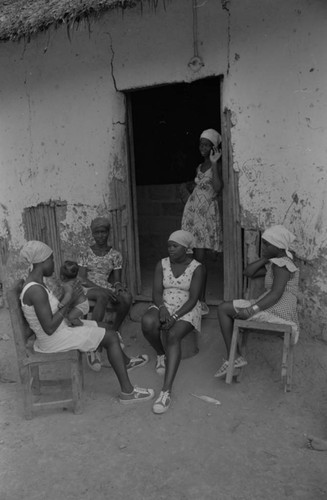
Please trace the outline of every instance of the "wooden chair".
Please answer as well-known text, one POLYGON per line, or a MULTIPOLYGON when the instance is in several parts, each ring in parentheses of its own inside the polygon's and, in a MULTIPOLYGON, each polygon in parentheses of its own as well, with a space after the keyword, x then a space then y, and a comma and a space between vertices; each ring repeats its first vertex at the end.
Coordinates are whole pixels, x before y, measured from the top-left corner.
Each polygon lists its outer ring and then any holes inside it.
POLYGON ((81 402, 83 379, 82 360, 81 353, 75 350, 59 353, 53 353, 49 354, 36 352, 30 344, 29 339, 34 335, 27 323, 21 308, 19 296, 21 292, 24 280, 20 280, 15 286, 7 292, 7 298, 18 363, 19 374, 24 394, 24 407, 26 419, 31 419, 33 411, 40 408, 65 408, 71 405, 75 414, 82 414, 81 402), (60 363, 70 363, 70 379, 41 380, 39 374, 39 367, 47 367, 60 363), (68 381, 71 386, 71 397, 64 399, 48 399, 42 402, 41 389, 44 386, 59 386, 62 388, 68 381))
MULTIPOLYGON (((226 383, 231 383, 233 378, 234 368, 234 362, 236 357, 237 347, 239 343, 241 355, 245 356, 246 345, 248 334, 252 331, 273 335, 283 336, 283 350, 282 357, 281 376, 285 392, 291 391, 293 363, 293 351, 294 345, 292 342, 292 329, 290 325, 273 323, 269 323, 247 320, 240 320, 236 319, 234 323, 231 346, 229 360, 228 369, 226 377, 226 383)), ((238 381, 242 371, 242 369, 237 369, 235 376, 238 381)))

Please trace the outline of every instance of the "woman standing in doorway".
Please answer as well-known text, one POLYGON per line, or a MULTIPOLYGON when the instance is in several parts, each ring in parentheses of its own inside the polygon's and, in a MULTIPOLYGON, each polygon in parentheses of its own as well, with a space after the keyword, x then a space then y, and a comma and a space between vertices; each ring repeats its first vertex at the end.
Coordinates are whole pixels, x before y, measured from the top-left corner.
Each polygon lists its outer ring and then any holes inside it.
POLYGON ((201 303, 202 315, 208 314, 209 310, 205 300, 206 278, 206 269, 204 263, 206 250, 212 250, 216 252, 222 252, 222 228, 221 219, 218 202, 218 193, 221 192, 223 185, 221 177, 221 150, 219 146, 221 143, 221 136, 215 129, 208 129, 203 131, 200 137, 199 149, 204 161, 197 167, 195 181, 195 186, 185 205, 182 220, 182 229, 189 232, 193 235, 195 242, 194 257, 202 264, 204 276, 201 297, 201 303))

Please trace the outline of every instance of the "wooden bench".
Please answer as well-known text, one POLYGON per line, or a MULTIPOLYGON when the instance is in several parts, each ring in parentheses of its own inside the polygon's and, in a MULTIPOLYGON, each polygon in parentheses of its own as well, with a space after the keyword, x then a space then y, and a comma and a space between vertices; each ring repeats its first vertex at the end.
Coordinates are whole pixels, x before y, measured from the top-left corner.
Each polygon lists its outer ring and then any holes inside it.
POLYGON ((20 380, 23 388, 25 417, 27 419, 31 419, 34 410, 42 408, 66 408, 71 405, 75 414, 82 413, 81 403, 83 380, 82 357, 81 353, 77 350, 50 354, 35 352, 30 342, 34 335, 27 323, 22 311, 19 298, 23 285, 23 280, 20 280, 15 286, 7 292, 7 298, 17 358, 20 380), (39 371, 40 367, 46 367, 60 363, 65 363, 70 365, 70 379, 41 380, 39 371), (56 386, 62 389, 68 382, 71 389, 71 397, 63 399, 49 399, 49 393, 45 402, 42 399, 41 389, 46 386, 56 386))
MULTIPOLYGON (((281 376, 285 392, 289 392, 291 390, 293 367, 293 351, 294 345, 292 342, 292 329, 290 325, 274 323, 269 323, 247 320, 240 320, 236 319, 234 323, 231 346, 229 360, 228 369, 226 377, 226 383, 230 384, 232 381, 234 373, 234 363, 237 351, 237 345, 241 346, 240 347, 241 356, 245 356, 246 346, 248 334, 252 331, 273 335, 283 336, 283 348, 281 368, 281 376)), ((235 376, 238 381, 243 370, 238 368, 235 376)))

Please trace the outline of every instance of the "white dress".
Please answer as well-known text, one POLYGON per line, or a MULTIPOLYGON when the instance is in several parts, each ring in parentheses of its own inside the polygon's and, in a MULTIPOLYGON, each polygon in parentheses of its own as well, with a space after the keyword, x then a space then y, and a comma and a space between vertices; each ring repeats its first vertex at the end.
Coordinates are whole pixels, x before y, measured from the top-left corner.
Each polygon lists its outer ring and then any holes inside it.
POLYGON ((51 291, 44 286, 36 282, 30 282, 24 286, 20 296, 22 310, 27 321, 31 329, 36 335, 36 339, 34 343, 34 350, 40 352, 51 353, 68 351, 76 349, 84 352, 96 350, 105 335, 105 328, 98 327, 96 321, 83 320, 83 326, 69 327, 64 319, 55 332, 51 336, 45 333, 36 315, 34 307, 24 304, 23 299, 25 293, 30 287, 35 285, 43 287, 48 294, 51 310, 53 315, 58 309, 58 300, 51 291))
MULTIPOLYGON (((168 257, 161 260, 163 271, 163 300, 165 305, 168 310, 170 315, 172 315, 188 300, 190 293, 190 286, 194 271, 201 264, 197 261, 193 259, 186 269, 179 277, 175 277, 172 271, 169 258, 168 257)), ((193 309, 179 318, 179 320, 187 321, 192 324, 195 329, 199 332, 201 331, 201 304, 198 300, 193 309)))

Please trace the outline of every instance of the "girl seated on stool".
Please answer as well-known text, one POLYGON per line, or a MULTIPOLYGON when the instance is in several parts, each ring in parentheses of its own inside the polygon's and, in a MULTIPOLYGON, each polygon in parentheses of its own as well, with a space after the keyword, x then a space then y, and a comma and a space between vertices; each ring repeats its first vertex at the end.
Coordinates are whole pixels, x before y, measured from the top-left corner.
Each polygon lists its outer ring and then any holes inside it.
POLYGON ((153 303, 142 318, 142 330, 145 337, 157 353, 156 372, 165 377, 162 389, 158 398, 153 405, 153 413, 160 414, 166 412, 170 406, 172 386, 181 360, 181 342, 184 337, 195 329, 200 332, 201 326, 201 304, 199 300, 203 283, 202 265, 192 257, 193 237, 188 231, 179 230, 170 235, 168 241, 168 252, 169 256, 159 261, 156 265, 153 286, 153 303))

